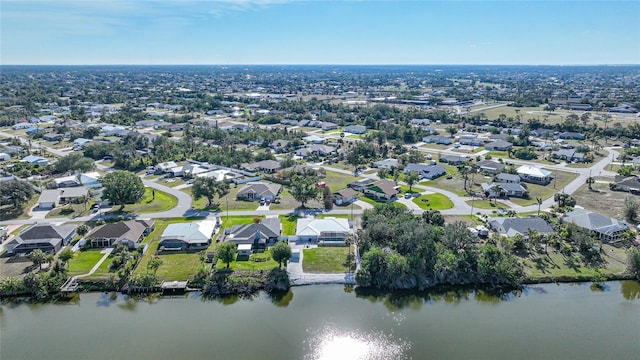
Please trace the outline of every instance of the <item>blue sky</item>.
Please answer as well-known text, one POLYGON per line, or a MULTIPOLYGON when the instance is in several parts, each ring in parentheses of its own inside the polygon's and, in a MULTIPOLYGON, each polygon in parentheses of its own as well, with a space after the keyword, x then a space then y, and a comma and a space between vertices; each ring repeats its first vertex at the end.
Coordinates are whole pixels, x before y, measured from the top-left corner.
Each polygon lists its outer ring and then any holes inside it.
POLYGON ((534 64, 640 64, 640 1, 382 1, 220 0, 0 0, 0 64, 534 64))

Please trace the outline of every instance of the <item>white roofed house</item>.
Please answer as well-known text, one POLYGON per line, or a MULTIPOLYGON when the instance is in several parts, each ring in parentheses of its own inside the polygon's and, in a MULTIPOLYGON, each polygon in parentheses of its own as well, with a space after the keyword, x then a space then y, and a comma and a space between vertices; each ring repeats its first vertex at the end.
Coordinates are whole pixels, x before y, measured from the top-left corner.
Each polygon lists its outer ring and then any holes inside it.
POLYGON ((352 233, 348 220, 343 218, 328 217, 323 219, 313 218, 302 218, 298 220, 296 230, 296 237, 298 241, 305 241, 321 243, 344 243, 345 241, 352 233))
POLYGON ((523 181, 531 183, 545 185, 549 184, 552 178, 552 172, 532 166, 528 165, 524 165, 519 167, 516 171, 522 180, 523 181))
POLYGON ((158 246, 158 251, 185 251, 192 250, 197 251, 206 249, 211 244, 211 240, 215 229, 215 221, 210 221, 206 220, 196 222, 169 224, 162 234, 158 246))

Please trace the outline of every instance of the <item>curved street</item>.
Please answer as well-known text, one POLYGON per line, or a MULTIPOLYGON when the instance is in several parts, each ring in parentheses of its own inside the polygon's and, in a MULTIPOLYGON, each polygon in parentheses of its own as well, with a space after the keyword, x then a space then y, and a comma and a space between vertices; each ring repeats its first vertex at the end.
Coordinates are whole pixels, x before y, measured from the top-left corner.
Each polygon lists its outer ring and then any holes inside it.
MULTIPOLYGON (((177 206, 171 209, 162 212, 133 215, 131 217, 151 218, 204 217, 209 216, 216 216, 221 213, 212 213, 205 211, 199 211, 192 208, 193 201, 190 195, 177 189, 160 184, 153 180, 147 180, 143 178, 144 185, 167 193, 177 198, 177 206)), ((615 176, 614 172, 605 170, 606 166, 613 162, 620 154, 611 147, 606 147, 609 155, 587 168, 574 168, 568 167, 564 164, 558 164, 544 165, 543 167, 550 170, 570 172, 578 175, 573 181, 560 190, 567 194, 572 194, 585 184, 588 176, 615 176)), ((413 187, 427 192, 444 194, 455 204, 452 208, 440 211, 444 215, 468 215, 473 213, 490 214, 493 210, 473 208, 465 202, 472 199, 468 197, 462 197, 452 192, 437 188, 417 184, 413 187)), ((2 225, 10 224, 51 223, 67 220, 69 218, 43 218, 42 213, 29 219, 0 221, 2 225)), ((294 209, 286 210, 237 210, 228 212, 229 216, 240 215, 244 216, 259 215, 279 215, 291 213, 294 209)), ((329 214, 350 214, 359 215, 365 210, 373 207, 364 201, 355 202, 362 209, 354 210, 343 208, 338 208, 325 213, 329 214)), ((508 202, 512 209, 518 213, 538 211, 538 204, 522 206, 508 202)), ((444 154, 461 155, 461 153, 450 149, 438 150, 418 147, 419 151, 435 154, 444 154)), ((408 200, 402 199, 398 201, 405 204, 414 214, 420 214, 424 211, 408 200)), ((100 214, 93 214, 88 216, 72 218, 76 221, 83 221, 96 220, 106 215, 100 214)), ((543 200, 541 210, 547 209, 554 204, 553 196, 543 200)), ((65 152, 37 144, 41 148, 52 153, 64 156, 65 152)), ((328 170, 351 175, 351 171, 325 166, 328 170)), ((532 164, 530 162, 509 158, 509 162, 518 165, 532 164)), ((96 161, 97 168, 109 173, 113 169, 103 166, 100 161, 96 161)), ((11 135, 0 132, 1 137, 11 137, 11 135)), ((363 176, 377 179, 377 174, 363 176)))

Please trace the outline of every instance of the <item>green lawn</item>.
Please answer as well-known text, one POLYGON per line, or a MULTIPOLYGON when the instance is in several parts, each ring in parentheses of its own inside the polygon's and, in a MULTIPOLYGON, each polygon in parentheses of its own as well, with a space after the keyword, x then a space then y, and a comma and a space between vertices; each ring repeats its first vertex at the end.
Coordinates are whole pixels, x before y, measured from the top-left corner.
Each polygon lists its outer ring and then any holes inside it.
POLYGON ((504 158, 508 159, 508 151, 497 151, 493 150, 495 151, 489 151, 488 154, 489 155, 493 158, 497 157, 500 158, 504 158))
POLYGON ((34 195, 30 198, 28 202, 24 204, 22 208, 16 208, 11 205, 0 205, 0 220, 9 220, 18 219, 16 220, 28 219, 30 218, 29 214, 28 214, 32 207, 36 205, 37 201, 39 198, 40 194, 34 192, 34 195))
POLYGON ((501 209, 499 208, 509 209, 509 206, 501 202, 497 202, 485 200, 468 200, 470 201, 466 201, 466 203, 474 208, 483 209, 501 209))
MULTIPOLYGON (((303 271, 311 273, 343 273, 348 271, 347 264, 347 255, 350 247, 316 247, 318 248, 304 249, 303 258, 303 271)), ((355 263, 351 264, 352 270, 355 270, 355 263)))
POLYGON ((536 204, 536 198, 540 196, 543 200, 552 197, 556 192, 561 192, 563 188, 576 178, 578 174, 560 171, 553 171, 553 175, 555 178, 546 186, 528 183, 525 183, 529 193, 529 199, 517 198, 515 197, 510 199, 513 203, 524 206, 536 204))
POLYGON ((394 201, 390 202, 378 201, 367 196, 360 196, 359 199, 372 205, 375 206, 383 204, 388 203, 392 204, 394 206, 406 209, 407 208, 404 204, 394 201))
POLYGON ((72 276, 84 274, 88 273, 95 265, 104 255, 100 253, 102 249, 90 249, 92 250, 81 251, 75 252, 73 258, 69 262, 68 268, 69 270, 69 275, 72 276))
POLYGON ((331 171, 327 169, 326 173, 326 177, 320 180, 327 182, 325 183, 330 187, 332 191, 335 191, 343 189, 347 187, 347 185, 357 180, 355 176, 331 171))
MULTIPOLYGON (((237 186, 231 186, 228 194, 222 197, 215 196, 213 200, 214 206, 208 206, 206 198, 202 197, 198 199, 193 199, 193 208, 199 210, 217 210, 226 211, 227 209, 232 210, 255 210, 260 204, 256 201, 247 201, 239 200, 236 198, 238 191, 242 188, 242 184, 237 186)), ((191 186, 180 190, 182 191, 192 196, 191 186)))
POLYGON ((48 212, 45 217, 47 218, 66 217, 76 217, 85 216, 91 214, 90 203, 83 203, 81 204, 70 204, 62 205, 48 212))
POLYGON ((433 194, 422 195, 411 200, 416 204, 423 210, 442 210, 449 209, 453 207, 453 202, 449 198, 442 194, 435 193, 433 194))
MULTIPOLYGON (((198 253, 166 253, 159 256, 163 262, 157 273, 158 279, 162 281, 188 280, 198 271, 200 260, 198 253)), ((155 220, 156 224, 155 230, 142 241, 149 244, 149 247, 133 273, 135 275, 147 273, 147 265, 150 259, 154 257, 157 249, 159 240, 167 225, 173 223, 179 223, 193 221, 192 219, 178 218, 174 219, 161 219, 155 220)))
POLYGON ((154 198, 154 189, 146 187, 143 199, 139 203, 125 205, 124 209, 121 212, 119 206, 115 206, 113 211, 110 213, 132 213, 139 214, 160 212, 167 211, 177 206, 177 198, 172 195, 156 189, 154 198))
MULTIPOLYGON (((580 277, 587 281, 591 280, 597 273, 595 268, 585 266, 579 260, 577 255, 568 257, 554 250, 549 249, 548 254, 537 254, 524 259, 525 270, 528 276, 533 279, 548 278, 553 278, 560 279, 564 277, 569 278, 573 278, 580 277)), ((624 273, 626 268, 626 255, 624 249, 615 248, 609 245, 602 245, 602 251, 606 264, 600 271, 604 274, 611 275, 624 273)))
MULTIPOLYGON (((234 261, 230 263, 230 268, 234 270, 245 271, 256 271, 265 270, 267 271, 273 269, 274 267, 278 267, 278 263, 271 258, 271 254, 269 250, 261 253, 255 253, 250 256, 249 260, 234 261)), ((219 260, 215 266, 219 269, 225 268, 226 264, 219 260)))
MULTIPOLYGON (((300 207, 300 202, 294 199, 287 188, 284 188, 281 192, 279 197, 280 199, 279 203, 272 203, 270 207, 271 210, 286 210, 295 209, 300 207)), ((311 208, 320 209, 324 208, 321 199, 322 195, 320 194, 319 200, 308 201, 305 205, 306 208, 311 208)))
POLYGON ((296 228, 297 222, 298 217, 293 215, 280 215, 279 218, 281 222, 282 226, 282 235, 286 236, 291 235, 295 235, 296 228))
POLYGON ((115 257, 112 253, 100 266, 93 274, 87 277, 85 277, 85 279, 108 278, 113 275, 113 276, 117 276, 117 272, 111 272, 109 267, 115 257))

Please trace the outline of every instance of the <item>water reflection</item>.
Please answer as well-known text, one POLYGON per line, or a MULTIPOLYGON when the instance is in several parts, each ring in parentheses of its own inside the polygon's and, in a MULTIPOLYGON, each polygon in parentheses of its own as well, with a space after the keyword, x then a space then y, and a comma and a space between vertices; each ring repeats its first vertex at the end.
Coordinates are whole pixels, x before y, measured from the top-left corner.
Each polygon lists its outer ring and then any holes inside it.
POLYGON ((504 291, 491 289, 477 289, 462 287, 444 287, 422 291, 402 291, 384 292, 379 290, 367 288, 355 288, 356 298, 365 299, 372 303, 381 302, 390 311, 397 311, 405 308, 409 308, 415 310, 419 310, 424 303, 444 302, 456 305, 472 299, 478 302, 492 304, 497 304, 503 301, 508 301, 520 296, 523 290, 504 291))
POLYGON ((308 349, 308 353, 304 358, 308 360, 350 360, 354 359, 367 360, 397 359, 400 360, 410 358, 407 354, 411 347, 409 342, 403 340, 379 331, 373 332, 346 330, 340 329, 334 326, 329 325, 320 329, 309 332, 308 349))
POLYGON ((640 299, 640 282, 635 281, 631 280, 626 281, 621 281, 621 293, 623 297, 627 300, 633 300, 640 299))
POLYGON ((283 291, 273 292, 269 294, 269 298, 270 297, 273 304, 279 307, 287 307, 292 300, 294 295, 292 290, 290 288, 287 292, 283 291))

